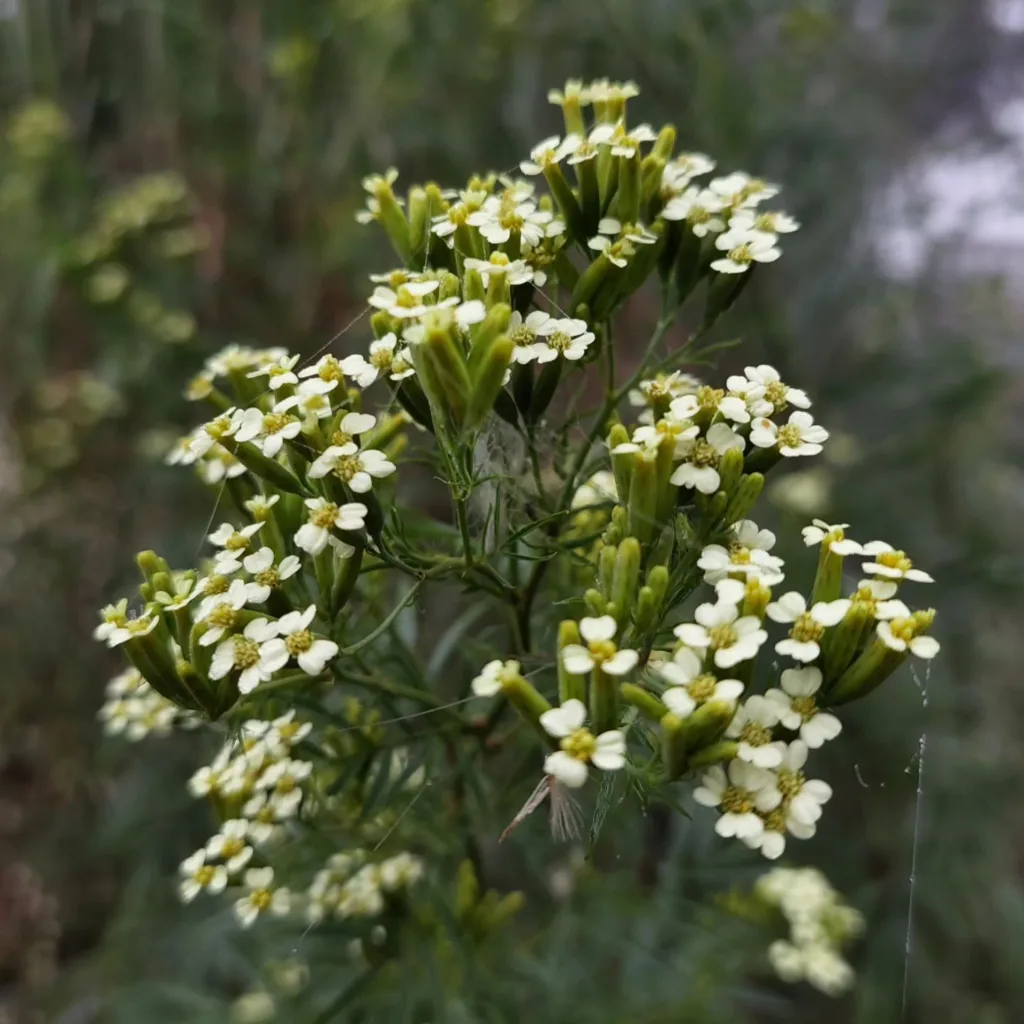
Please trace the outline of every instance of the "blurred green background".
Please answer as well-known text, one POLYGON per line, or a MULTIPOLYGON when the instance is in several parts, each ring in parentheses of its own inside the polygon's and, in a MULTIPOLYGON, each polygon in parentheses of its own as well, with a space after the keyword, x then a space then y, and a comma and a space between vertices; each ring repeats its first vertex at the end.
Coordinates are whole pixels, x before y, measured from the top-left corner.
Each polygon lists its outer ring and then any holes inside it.
MULTIPOLYGON (((997 170, 1016 184, 1016 141, 1004 116, 1024 46, 1013 4, 955 0, 261 0, 0 0, 0 651, 0 1022, 314 1021, 295 1008, 264 1019, 250 990, 276 983, 286 1008, 290 980, 261 966, 307 952, 254 934, 241 939, 223 912, 177 906, 173 868, 205 833, 182 785, 201 755, 193 738, 103 742, 95 715, 115 659, 89 639, 96 608, 126 587, 135 549, 154 546, 186 565, 194 558, 213 499, 185 473, 163 467, 162 453, 194 414, 180 392, 205 355, 232 341, 316 351, 360 312, 369 273, 391 265, 378 234, 355 225, 362 174, 395 164, 404 184, 427 178, 457 186, 475 169, 508 169, 561 120, 545 93, 568 77, 635 78, 643 89, 631 119, 678 124, 682 145, 784 184, 783 203, 804 224, 771 274, 759 275, 726 327, 743 345, 726 353, 722 369, 767 360, 810 395, 835 438, 824 461, 774 482, 768 518, 791 539, 812 514, 853 523, 857 538, 886 537, 932 571, 944 653, 926 678, 902 675, 856 711, 822 760, 837 794, 818 838, 791 851, 795 861, 818 865, 867 917, 867 937, 853 953, 860 984, 840 1002, 774 983, 756 955, 767 944, 730 916, 697 910, 702 896, 754 877, 759 866, 679 819, 665 832, 645 821, 655 859, 582 874, 566 896, 567 851, 540 849, 493 884, 531 885, 533 944, 515 951, 521 974, 486 974, 496 1013, 466 1020, 974 1022, 1008 1024, 1024 1019, 1021 634, 1021 334, 1024 236, 1012 232, 1012 189, 996 185, 1000 240, 991 242, 970 202, 997 170)), ((360 327, 333 344, 340 353, 366 347, 360 327)))

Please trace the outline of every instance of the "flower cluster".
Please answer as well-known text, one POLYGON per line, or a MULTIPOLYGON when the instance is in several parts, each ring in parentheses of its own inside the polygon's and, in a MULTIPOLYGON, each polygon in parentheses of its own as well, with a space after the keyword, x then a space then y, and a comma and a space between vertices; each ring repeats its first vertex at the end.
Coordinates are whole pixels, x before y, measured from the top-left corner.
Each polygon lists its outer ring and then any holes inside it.
POLYGON ((106 700, 99 710, 98 716, 104 724, 104 731, 110 735, 122 735, 130 741, 138 741, 149 735, 164 736, 170 735, 175 725, 195 724, 196 720, 161 695, 155 692, 135 667, 129 667, 109 681, 106 688, 106 700))
POLYGON ((813 869, 776 868, 759 878, 754 891, 764 901, 780 910, 790 929, 789 939, 772 942, 768 952, 770 962, 780 978, 788 983, 804 980, 827 995, 838 996, 850 988, 854 979, 852 968, 841 955, 844 946, 862 932, 864 923, 860 913, 842 903, 839 896, 821 873, 813 869))
POLYGON ((355 917, 377 917, 384 912, 387 901, 417 882, 423 876, 424 866, 420 858, 405 852, 377 862, 372 862, 365 850, 333 854, 322 869, 317 872, 306 894, 308 920, 313 924, 330 917, 340 920, 355 917))

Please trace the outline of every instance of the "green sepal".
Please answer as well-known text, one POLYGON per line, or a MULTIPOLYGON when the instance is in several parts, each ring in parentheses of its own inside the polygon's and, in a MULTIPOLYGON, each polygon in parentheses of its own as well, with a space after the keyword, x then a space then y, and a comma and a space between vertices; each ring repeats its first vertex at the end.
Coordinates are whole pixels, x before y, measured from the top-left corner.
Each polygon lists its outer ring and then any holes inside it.
POLYGON ((659 723, 669 711, 659 698, 643 687, 632 683, 622 683, 620 687, 620 694, 623 701, 636 708, 640 713, 653 722, 659 723))

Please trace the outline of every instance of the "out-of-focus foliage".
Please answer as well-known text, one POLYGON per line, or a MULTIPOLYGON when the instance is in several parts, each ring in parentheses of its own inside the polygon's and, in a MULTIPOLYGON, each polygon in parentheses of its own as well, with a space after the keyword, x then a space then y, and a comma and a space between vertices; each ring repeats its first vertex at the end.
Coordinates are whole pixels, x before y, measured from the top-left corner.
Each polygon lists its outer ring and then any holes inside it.
MULTIPOLYGON (((0 1003, 13 1019, 113 1020, 131 1022, 257 1020, 264 987, 283 1021, 346 1020, 341 996, 354 972, 313 935, 293 950, 265 935, 240 941, 224 917, 176 906, 170 872, 203 834, 182 786, 198 755, 186 739, 100 747, 94 716, 111 664, 88 640, 95 606, 124 588, 117 575, 131 550, 153 546, 190 562, 209 512, 158 459, 185 410, 179 394, 199 355, 232 341, 345 350, 365 274, 389 265, 377 238, 353 224, 363 172, 396 164, 408 181, 429 174, 450 185, 483 163, 504 170, 559 121, 543 96, 550 82, 602 73, 641 82, 643 114, 676 122, 687 145, 787 184, 786 204, 805 226, 768 284, 754 283, 731 330, 816 397, 821 420, 849 439, 829 466, 785 479, 774 491, 780 517, 850 518, 864 537, 900 521, 904 535, 884 534, 934 570, 946 653, 932 676, 888 687, 857 742, 872 753, 838 784, 831 828, 799 851, 868 915, 858 989, 840 1005, 766 981, 762 936, 729 912, 694 916, 702 895, 748 881, 760 866, 736 855, 735 873, 716 870, 692 833, 653 814, 629 861, 580 866, 528 833, 514 849, 488 852, 489 886, 527 890, 527 922, 550 921, 543 943, 523 948, 514 928, 464 962, 468 986, 491 985, 509 1019, 680 1020, 1018 1021, 1023 1014, 1024 895, 1015 858, 1022 713, 1014 669, 1020 657, 1020 477, 1013 383, 1004 355, 1020 316, 993 283, 963 279, 956 260, 936 260, 911 284, 884 281, 875 264, 873 225, 883 189, 928 142, 953 126, 959 144, 993 140, 981 106, 1000 46, 975 0, 868 3, 783 0, 362 0, 207 4, 0 0, 0 355, 0 649, 5 654, 0 723, 0 1003), (294 957, 311 961, 322 987, 304 987, 294 957)), ((380 1008, 389 1020, 458 1020, 458 1009, 430 1010, 430 959, 424 957, 418 1004, 380 1008)))

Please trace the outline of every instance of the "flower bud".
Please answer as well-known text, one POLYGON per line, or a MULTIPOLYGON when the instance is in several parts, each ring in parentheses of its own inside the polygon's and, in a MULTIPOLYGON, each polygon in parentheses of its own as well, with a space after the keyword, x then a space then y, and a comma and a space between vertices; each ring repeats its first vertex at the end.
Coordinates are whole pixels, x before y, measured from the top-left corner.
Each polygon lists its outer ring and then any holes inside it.
POLYGON ((611 285, 613 280, 611 276, 616 269, 602 251, 581 274, 571 297, 569 306, 570 310, 574 310, 581 304, 594 305, 593 301, 596 295, 611 285))
MULTIPOLYGON (((666 165, 665 160, 653 154, 646 155, 641 164, 641 208, 644 212, 644 221, 653 221, 654 217, 649 215, 650 212, 658 212, 654 204, 658 202, 662 176, 666 165)), ((678 238, 674 237, 672 241, 674 254, 675 250, 674 246, 678 244, 678 238)))
POLYGON ((599 577, 602 593, 609 598, 612 593, 614 574, 618 551, 618 545, 607 544, 599 550, 598 559, 599 577))
POLYGON ((742 616, 754 616, 762 620, 765 616, 767 606, 771 600, 771 589, 756 577, 751 575, 746 580, 745 592, 742 607, 742 616))
POLYGON ((632 683, 624 683, 619 686, 622 700, 634 707, 647 718, 656 723, 660 722, 669 711, 659 698, 643 687, 632 683))
POLYGON ((550 704, 523 676, 517 676, 505 681, 502 688, 503 692, 524 720, 528 722, 547 744, 552 744, 552 739, 541 726, 539 720, 541 715, 552 708, 550 704))
POLYGON ((490 412, 494 409, 496 400, 502 389, 505 374, 512 360, 515 344, 507 335, 501 335, 489 344, 486 354, 478 361, 473 377, 472 394, 464 425, 468 429, 472 429, 481 424, 490 412))
MULTIPOLYGON (((865 637, 871 631, 874 621, 870 606, 863 602, 855 600, 842 620, 832 629, 827 632, 821 643, 822 653, 821 667, 823 674, 825 692, 844 673, 854 659, 865 637)), ((822 600, 815 596, 814 601, 822 600)))
POLYGON ((469 360, 470 375, 475 375, 477 369, 495 340, 506 331, 511 315, 511 309, 509 305, 503 303, 491 306, 483 320, 472 328, 470 334, 471 344, 469 360))
POLYGON ((296 476, 277 460, 266 456, 251 443, 226 442, 225 445, 245 467, 257 477, 270 483, 280 489, 294 494, 303 495, 307 493, 296 476))
POLYGON ((714 274, 709 282, 705 307, 701 330, 707 330, 716 322, 719 317, 729 310, 747 286, 754 272, 753 266, 742 274, 714 274))
POLYGON ((457 874, 455 897, 455 919, 462 922, 468 919, 478 904, 480 892, 478 880, 474 866, 471 860, 467 859, 460 863, 457 874))
POLYGON ((668 520, 675 506, 678 496, 678 487, 670 481, 675 467, 674 455, 675 451, 675 442, 673 438, 667 435, 662 437, 658 445, 656 458, 658 498, 656 512, 656 520, 660 524, 668 520))
POLYGON ((720 477, 720 490, 724 492, 731 497, 739 484, 743 472, 744 464, 743 453, 737 448, 729 448, 721 457, 719 461, 718 470, 720 477))
POLYGON ((660 722, 662 739, 662 758, 668 780, 674 780, 679 778, 686 772, 686 739, 684 733, 684 720, 674 713, 670 712, 663 716, 660 722))
POLYGON ((633 614, 633 621, 637 631, 642 634, 651 629, 657 621, 658 605, 654 592, 651 587, 644 585, 638 591, 633 614))
POLYGON ((463 279, 463 297, 465 301, 475 301, 473 300, 485 301, 486 297, 486 291, 482 277, 478 271, 474 269, 465 272, 463 279))
POLYGON ((637 223, 640 219, 641 187, 641 158, 638 150, 631 158, 619 157, 618 187, 615 200, 615 205, 619 219, 625 223, 637 223))
POLYGON ((427 243, 430 235, 431 221, 430 203, 426 190, 419 186, 413 186, 408 192, 408 233, 411 252, 412 266, 424 266, 427 243))
POLYGON ((581 241, 593 235, 597 228, 601 215, 601 202, 597 168, 597 161, 589 158, 576 165, 577 180, 579 185, 580 205, 583 218, 584 235, 580 236, 581 241))
POLYGON ((639 574, 641 554, 640 543, 635 537, 630 536, 623 539, 618 548, 614 564, 611 586, 609 593, 611 600, 619 610, 618 620, 620 627, 627 622, 635 599, 639 574))
POLYGON ((616 484, 616 490, 620 501, 625 500, 628 496, 634 461, 634 453, 630 452, 615 454, 614 449, 622 444, 629 443, 629 433, 626 427, 620 423, 616 423, 611 426, 607 439, 608 448, 612 452, 611 457, 612 468, 616 484))
POLYGON ((825 693, 822 703, 827 706, 841 705, 868 695, 889 677, 903 662, 907 656, 907 651, 893 651, 879 639, 875 639, 840 677, 836 683, 825 693))
POLYGON ((736 709, 734 704, 723 701, 711 700, 697 708, 683 723, 682 730, 686 748, 692 752, 696 752, 718 741, 733 719, 736 709))
POLYGON ((429 329, 424 342, 412 349, 414 361, 418 358, 431 367, 432 372, 427 374, 422 383, 435 413, 442 409, 456 426, 462 426, 472 393, 472 386, 465 358, 459 342, 450 329, 429 329), (431 393, 436 389, 438 393, 431 393))
POLYGON ((342 558, 335 553, 333 571, 333 582, 330 592, 330 607, 332 616, 336 616, 342 610, 358 582, 364 551, 363 545, 354 545, 354 550, 348 558, 342 558))
POLYGON ((378 310, 370 316, 370 325, 375 338, 379 340, 389 333, 399 333, 402 329, 402 324, 393 317, 385 310, 378 310))
POLYGON ((374 191, 374 197, 378 204, 378 219, 399 258, 408 268, 417 266, 412 248, 409 223, 389 183, 383 178, 379 178, 374 191))
POLYGON ((642 454, 635 454, 633 458, 633 468, 629 491, 627 532, 645 545, 649 543, 654 533, 658 503, 658 485, 656 460, 647 458, 642 454))
POLYGON ((570 673, 564 666, 561 655, 562 650, 568 645, 578 645, 582 642, 576 620, 563 620, 559 625, 557 640, 557 656, 559 691, 559 700, 562 705, 568 700, 573 698, 586 702, 586 681, 584 676, 578 674, 570 673))
POLYGON ((741 476, 727 505, 724 512, 724 523, 730 525, 748 517, 755 505, 764 487, 764 476, 759 473, 748 473, 741 476))
POLYGON ((677 135, 677 131, 674 125, 666 124, 661 128, 649 154, 666 162, 671 158, 674 148, 677 135))
POLYGON ((584 592, 583 598, 584 603, 589 613, 593 616, 598 617, 606 613, 607 601, 601 591, 595 588, 590 588, 584 592))
POLYGON ((604 673, 597 664, 592 671, 589 692, 589 708, 593 731, 597 734, 617 728, 619 715, 619 685, 616 678, 604 673))
MULTIPOLYGON (((146 579, 152 583, 154 578, 158 574, 166 574, 169 581, 170 567, 166 560, 153 551, 147 550, 136 554, 136 563, 146 579)), ((164 586, 155 587, 156 590, 170 590, 170 583, 164 586)))
POLYGON ((738 756, 738 743, 730 741, 722 741, 707 746, 696 752, 688 759, 688 767, 693 769, 733 760, 738 756))
POLYGON ((822 602, 829 602, 837 599, 841 596, 842 582, 843 557, 832 550, 830 542, 831 534, 823 539, 820 545, 819 558, 812 593, 811 603, 822 602))
POLYGON ((552 163, 545 167, 543 173, 551 192, 554 197, 570 238, 582 239, 585 233, 583 215, 582 211, 570 186, 559 164, 552 163))

